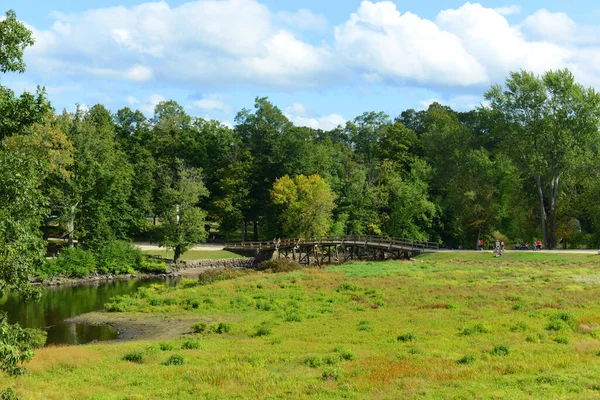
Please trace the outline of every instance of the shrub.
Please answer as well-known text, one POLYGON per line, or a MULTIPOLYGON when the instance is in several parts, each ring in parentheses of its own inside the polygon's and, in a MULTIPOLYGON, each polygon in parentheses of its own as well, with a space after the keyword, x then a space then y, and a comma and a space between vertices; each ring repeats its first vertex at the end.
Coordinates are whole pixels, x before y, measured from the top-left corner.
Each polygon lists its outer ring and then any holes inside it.
POLYGON ((369 332, 373 330, 373 329, 369 321, 360 321, 358 326, 358 330, 361 331, 365 331, 369 332))
POLYGON ((491 353, 492 355, 501 356, 506 356, 510 353, 510 349, 507 346, 503 345, 495 345, 492 350, 491 353))
POLYGON ((14 391, 10 388, 9 387, 6 391, 2 392, 2 393, 0 396, 0 400, 19 400, 19 398, 14 391))
POLYGON ((179 366, 184 364, 184 358, 182 355, 176 354, 171 356, 163 363, 163 365, 168 366, 172 365, 179 366))
POLYGON ((299 314, 295 313, 286 313, 284 317, 284 321, 289 322, 300 322, 302 321, 302 317, 299 314))
POLYGON ((460 331, 460 335, 467 336, 475 334, 480 334, 489 333, 493 332, 490 324, 486 322, 480 322, 482 323, 477 323, 477 324, 470 328, 463 328, 461 332, 460 331))
POLYGON ((335 350, 335 352, 339 353, 341 359, 351 361, 349 360, 354 360, 356 357, 350 350, 340 346, 338 346, 335 350))
POLYGON ((143 361, 143 355, 142 353, 132 352, 131 353, 127 353, 127 354, 123 356, 123 360, 135 363, 141 364, 143 361))
POLYGON ((462 359, 457 360, 457 363, 463 365, 469 365, 474 364, 476 360, 475 356, 471 355, 466 355, 461 358, 462 359))
POLYGON ((104 307, 107 312, 124 312, 129 311, 130 307, 135 306, 133 305, 138 305, 138 300, 130 296, 118 296, 111 298, 112 301, 105 303, 104 307))
POLYGON ((323 371, 322 375, 322 379, 325 380, 336 380, 340 379, 343 375, 342 371, 338 368, 327 368, 323 371))
POLYGON ((569 344, 570 342, 570 338, 566 336, 562 335, 554 338, 554 341, 559 344, 569 344))
POLYGON ((205 322, 202 321, 197 323, 192 326, 192 329, 194 333, 202 333, 206 332, 209 326, 206 322, 205 322))
POLYGON ((263 323, 256 327, 256 331, 254 335, 256 337, 266 336, 270 334, 271 334, 272 328, 269 323, 263 323))
POLYGON ((218 334, 222 334, 230 332, 232 328, 232 323, 221 322, 216 325, 212 325, 211 328, 213 332, 218 334))
POLYGON ((161 351, 168 351, 173 350, 174 347, 172 343, 166 342, 162 342, 158 344, 161 351))
POLYGON ((323 363, 323 359, 321 357, 312 355, 313 356, 309 356, 304 360, 304 364, 310 367, 311 368, 316 368, 320 367, 323 363))
POLYGON ((511 325, 510 331, 513 332, 519 332, 517 331, 523 332, 527 331, 528 327, 525 323, 520 322, 512 326, 511 325))
POLYGON ((568 329, 572 328, 575 324, 575 318, 573 314, 569 312, 562 312, 552 316, 546 328, 548 330, 555 331, 559 331, 568 329))
POLYGON ((527 342, 534 343, 540 343, 542 340, 543 339, 543 335, 536 333, 536 334, 528 336, 526 339, 527 342))
POLYGON ((288 259, 282 258, 284 259, 276 259, 264 261, 259 264, 256 268, 259 271, 268 271, 274 273, 281 273, 290 272, 302 269, 302 266, 296 262, 288 259))
POLYGON ((344 282, 340 284, 336 290, 338 292, 355 292, 361 290, 360 286, 357 285, 351 282, 344 282))
POLYGON ((99 271, 106 274, 124 274, 133 273, 142 264, 143 254, 140 249, 139 249, 129 242, 113 240, 107 243, 96 253, 96 260, 99 271))
POLYGON ((152 257, 144 256, 141 261, 137 268, 138 271, 146 273, 166 273, 169 267, 165 261, 152 257))
POLYGON ((198 277, 198 282, 202 285, 207 285, 215 282, 227 280, 234 279, 245 274, 246 272, 227 267, 229 268, 215 269, 208 269, 200 273, 198 277))
POLYGON ((75 247, 73 248, 66 248, 60 253, 55 262, 57 269, 68 276, 79 277, 84 277, 96 270, 96 262, 92 252, 86 251, 80 248, 75 247))
POLYGON ((201 347, 201 345, 199 341, 195 340, 186 340, 188 341, 184 341, 181 346, 181 349, 200 349, 201 347))
POLYGON ((397 341, 404 342, 415 341, 417 338, 416 334, 412 333, 408 333, 400 335, 397 337, 397 341))

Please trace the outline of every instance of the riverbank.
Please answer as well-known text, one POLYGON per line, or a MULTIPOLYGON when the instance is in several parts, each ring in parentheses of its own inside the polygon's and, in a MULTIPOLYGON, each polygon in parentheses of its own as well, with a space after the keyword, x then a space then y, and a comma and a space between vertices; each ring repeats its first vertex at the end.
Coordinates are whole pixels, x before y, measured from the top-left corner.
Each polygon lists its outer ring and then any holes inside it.
POLYGON ((235 268, 251 268, 254 264, 254 258, 239 258, 216 259, 188 260, 184 260, 177 264, 173 264, 172 260, 164 259, 162 260, 168 263, 169 270, 164 272, 150 273, 138 273, 117 275, 109 274, 94 274, 86 277, 78 278, 54 277, 48 281, 38 281, 32 280, 32 285, 43 286, 80 285, 99 283, 98 284, 110 281, 119 280, 158 278, 168 279, 179 276, 192 276, 195 274, 194 270, 216 269, 228 267, 235 268))

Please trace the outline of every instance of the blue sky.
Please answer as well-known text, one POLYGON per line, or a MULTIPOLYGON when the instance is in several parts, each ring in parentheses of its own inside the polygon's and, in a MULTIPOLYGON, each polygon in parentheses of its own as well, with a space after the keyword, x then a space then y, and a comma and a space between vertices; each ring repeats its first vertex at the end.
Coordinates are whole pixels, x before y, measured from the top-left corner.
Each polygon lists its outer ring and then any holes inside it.
POLYGON ((88 0, 84 2, 21 0, 10 6, 34 32, 37 44, 26 52, 28 70, 25 74, 1 76, 1 82, 18 92, 34 89, 37 84, 46 86, 55 109, 74 109, 76 103, 89 106, 100 102, 114 111, 126 106, 139 109, 151 116, 154 105, 163 99, 173 99, 184 105, 190 114, 231 124, 240 108, 252 108, 255 96, 268 96, 296 124, 328 129, 365 111, 383 111, 394 117, 407 108, 422 109, 435 100, 462 111, 481 104, 483 92, 493 83, 501 83, 510 70, 526 69, 541 73, 549 69, 569 67, 583 85, 600 87, 600 26, 596 22, 600 16, 600 5, 592 1, 528 1, 522 4, 499 1, 472 3, 450 0, 417 1, 217 0, 149 2, 130 0, 88 0))

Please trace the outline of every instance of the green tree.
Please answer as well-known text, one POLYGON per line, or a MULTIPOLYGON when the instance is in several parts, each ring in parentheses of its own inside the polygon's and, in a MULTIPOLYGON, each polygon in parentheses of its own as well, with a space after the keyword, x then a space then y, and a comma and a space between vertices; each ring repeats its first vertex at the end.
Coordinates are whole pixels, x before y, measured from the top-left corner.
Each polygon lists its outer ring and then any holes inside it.
POLYGON ((600 95, 593 89, 584 87, 576 82, 572 74, 567 70, 548 71, 540 77, 526 71, 512 72, 506 81, 506 89, 497 84, 484 94, 495 117, 497 128, 494 133, 503 140, 504 149, 519 167, 521 174, 535 184, 537 195, 537 205, 544 242, 550 249, 557 246, 557 226, 559 205, 563 192, 563 182, 570 180, 576 172, 594 167, 597 158, 600 139, 598 128, 600 117, 600 95))
POLYGON ((276 180, 271 191, 271 197, 274 204, 282 206, 281 215, 284 230, 287 235, 308 238, 323 236, 328 233, 332 224, 332 213, 335 206, 335 196, 325 181, 318 175, 305 176, 299 175, 293 179, 286 175, 276 180))
POLYGON ((163 208, 162 213, 163 221, 161 238, 159 242, 161 246, 174 248, 174 261, 178 262, 182 254, 189 249, 196 243, 206 240, 205 219, 206 213, 197 205, 202 197, 208 196, 208 192, 202 180, 201 170, 192 168, 185 168, 180 161, 175 183, 170 187, 162 187, 163 208))

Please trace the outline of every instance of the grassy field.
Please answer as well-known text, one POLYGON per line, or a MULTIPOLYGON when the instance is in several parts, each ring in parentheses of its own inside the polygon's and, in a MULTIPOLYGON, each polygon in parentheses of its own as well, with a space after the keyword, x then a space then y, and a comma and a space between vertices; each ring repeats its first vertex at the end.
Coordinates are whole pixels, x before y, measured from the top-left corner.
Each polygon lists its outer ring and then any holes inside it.
MULTIPOLYGON (((223 250, 216 250, 212 251, 208 250, 191 250, 184 253, 181 257, 182 260, 192 260, 215 259, 240 258, 241 256, 231 252, 223 250)), ((164 257, 172 259, 174 254, 172 250, 167 251, 165 250, 144 250, 143 253, 150 255, 164 257)))
POLYGON ((489 253, 432 253, 412 262, 363 263, 277 274, 253 272, 204 286, 190 280, 173 289, 157 286, 145 289, 134 298, 122 298, 109 304, 111 309, 125 311, 134 318, 162 316, 168 325, 170 318, 194 316, 200 332, 169 340, 47 348, 38 351, 25 376, 15 379, 0 377, 0 388, 11 386, 22 399, 186 399, 211 398, 363 398, 374 399, 421 398, 445 399, 500 398, 600 398, 600 256, 575 254, 509 253, 497 259, 489 253))

